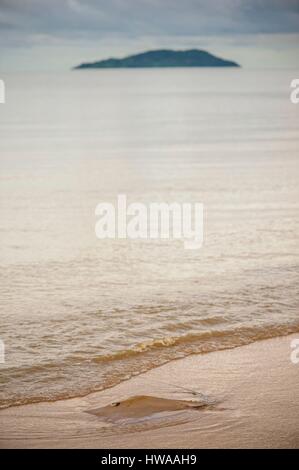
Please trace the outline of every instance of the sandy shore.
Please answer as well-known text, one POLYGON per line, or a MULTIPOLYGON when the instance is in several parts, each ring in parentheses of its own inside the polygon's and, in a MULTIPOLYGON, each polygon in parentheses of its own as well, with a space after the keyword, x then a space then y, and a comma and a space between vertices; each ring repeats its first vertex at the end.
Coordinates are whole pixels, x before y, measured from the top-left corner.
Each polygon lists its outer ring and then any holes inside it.
POLYGON ((224 448, 229 447, 288 448, 299 447, 299 365, 293 365, 290 359, 292 339, 299 338, 299 334, 262 341, 230 350, 192 356, 169 363, 103 392, 94 393, 82 398, 71 399, 52 403, 43 403, 10 408, 0 412, 0 448, 149 448, 224 448))

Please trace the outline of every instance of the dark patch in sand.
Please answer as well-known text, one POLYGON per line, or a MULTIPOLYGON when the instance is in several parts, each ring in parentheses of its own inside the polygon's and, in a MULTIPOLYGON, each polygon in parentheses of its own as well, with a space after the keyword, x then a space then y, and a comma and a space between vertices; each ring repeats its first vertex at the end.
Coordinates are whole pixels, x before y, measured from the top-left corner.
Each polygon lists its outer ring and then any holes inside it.
POLYGON ((164 398, 152 396, 134 396, 122 401, 112 403, 109 405, 96 409, 88 410, 88 412, 110 423, 121 426, 133 426, 140 425, 148 427, 164 426, 177 424, 191 419, 190 412, 195 412, 213 407, 216 402, 210 399, 192 400, 184 400, 164 398))

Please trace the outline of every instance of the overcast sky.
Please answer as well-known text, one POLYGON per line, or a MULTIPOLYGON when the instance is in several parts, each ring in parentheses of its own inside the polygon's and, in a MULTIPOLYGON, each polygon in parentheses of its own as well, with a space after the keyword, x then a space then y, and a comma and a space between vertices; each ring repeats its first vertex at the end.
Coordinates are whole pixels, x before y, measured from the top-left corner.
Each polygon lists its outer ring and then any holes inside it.
POLYGON ((66 70, 80 62, 134 53, 153 48, 201 48, 226 58, 238 61, 245 67, 284 67, 297 68, 299 64, 299 0, 0 0, 0 73, 12 70, 66 70))

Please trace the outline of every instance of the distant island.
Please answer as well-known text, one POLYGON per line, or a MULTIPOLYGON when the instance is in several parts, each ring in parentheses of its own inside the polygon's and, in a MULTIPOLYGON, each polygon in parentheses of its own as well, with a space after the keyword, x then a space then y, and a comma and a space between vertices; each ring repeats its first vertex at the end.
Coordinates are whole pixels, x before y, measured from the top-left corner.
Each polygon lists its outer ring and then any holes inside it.
POLYGON ((88 63, 83 63, 73 68, 76 70, 81 69, 114 68, 143 68, 166 67, 240 67, 239 63, 217 57, 203 50, 194 49, 182 51, 168 50, 154 50, 128 56, 124 58, 111 58, 104 60, 88 63))

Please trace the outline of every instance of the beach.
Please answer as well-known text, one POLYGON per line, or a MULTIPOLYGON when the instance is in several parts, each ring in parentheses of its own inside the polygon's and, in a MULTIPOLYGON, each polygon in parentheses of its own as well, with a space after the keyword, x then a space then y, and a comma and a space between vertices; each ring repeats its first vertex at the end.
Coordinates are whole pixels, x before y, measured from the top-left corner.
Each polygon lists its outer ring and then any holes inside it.
MULTIPOLYGON (((299 126, 299 0, 177 1, 95 0, 35 1, 0 0, 0 448, 11 466, 16 454, 24 461, 32 452, 17 452, 13 449, 96 449, 96 452, 47 452, 43 459, 85 466, 92 462, 98 465, 192 464, 211 465, 215 454, 222 465, 241 462, 230 452, 204 452, 203 449, 299 449, 299 126)), ((285 452, 274 452, 275 463, 286 465, 285 452)), ((242 462, 255 465, 255 459, 242 455, 242 462)), ((265 465, 269 465, 268 453, 264 453, 265 465)))
POLYGON ((291 341, 299 337, 299 334, 264 340, 236 348, 204 354, 198 354, 174 361, 123 382, 115 387, 79 398, 12 407, 0 411, 1 440, 0 448, 220 448, 296 448, 299 444, 299 402, 298 398, 299 382, 299 366, 291 362, 291 341))

